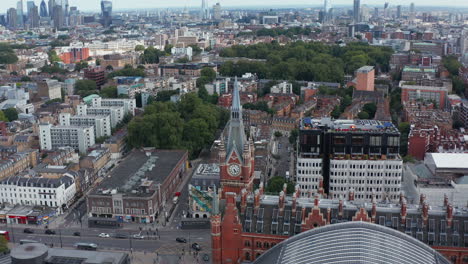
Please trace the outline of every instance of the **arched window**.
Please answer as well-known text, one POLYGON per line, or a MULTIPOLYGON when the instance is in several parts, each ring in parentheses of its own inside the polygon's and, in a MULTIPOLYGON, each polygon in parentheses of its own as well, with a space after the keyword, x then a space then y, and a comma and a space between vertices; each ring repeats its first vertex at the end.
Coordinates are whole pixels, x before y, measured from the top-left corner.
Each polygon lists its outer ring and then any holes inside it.
POLYGON ((251 241, 247 240, 244 242, 244 246, 249 247, 250 247, 250 242, 251 241))

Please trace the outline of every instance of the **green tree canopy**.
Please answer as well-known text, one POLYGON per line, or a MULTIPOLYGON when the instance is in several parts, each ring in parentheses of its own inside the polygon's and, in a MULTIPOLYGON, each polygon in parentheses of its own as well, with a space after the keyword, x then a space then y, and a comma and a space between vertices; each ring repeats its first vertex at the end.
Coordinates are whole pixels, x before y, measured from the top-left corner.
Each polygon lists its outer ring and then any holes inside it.
POLYGON ((117 91, 117 87, 113 85, 109 86, 108 86, 101 89, 100 94, 102 97, 107 98, 117 98, 118 96, 117 91))
POLYGON ((362 111, 358 113, 358 118, 361 119, 369 119, 369 113, 365 111, 362 111))
POLYGON ((96 82, 92 80, 77 80, 75 84, 75 90, 77 94, 83 97, 93 94, 96 94, 100 92, 98 92, 96 82))
POLYGON ((364 105, 362 110, 368 113, 369 117, 369 119, 373 119, 375 116, 376 111, 377 109, 377 105, 374 103, 368 103, 364 105))
POLYGON ((287 182, 285 178, 282 176, 274 176, 276 177, 272 177, 268 182, 266 188, 266 192, 273 193, 277 194, 283 190, 283 187, 286 182, 287 185, 287 194, 291 194, 293 193, 295 188, 292 182, 287 182))
POLYGON ((14 108, 9 108, 3 111, 5 116, 6 116, 6 117, 10 122, 18 119, 18 111, 14 108))

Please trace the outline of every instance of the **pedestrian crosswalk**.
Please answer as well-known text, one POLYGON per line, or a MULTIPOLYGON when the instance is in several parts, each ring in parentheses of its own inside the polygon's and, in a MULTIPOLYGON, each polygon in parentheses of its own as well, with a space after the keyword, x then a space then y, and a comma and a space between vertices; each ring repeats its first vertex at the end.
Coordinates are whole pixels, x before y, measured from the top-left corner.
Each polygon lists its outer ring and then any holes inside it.
POLYGON ((0 264, 11 264, 12 260, 11 262, 11 258, 9 254, 5 255, 0 255, 0 264))
MULTIPOLYGON (((195 251, 189 247, 191 247, 191 244, 187 243, 170 243, 166 244, 165 244, 157 249, 155 252, 156 253, 160 255, 174 255, 189 254, 189 251, 195 251)), ((208 242, 199 242, 201 243, 196 242, 201 246, 202 252, 207 252, 211 250, 211 247, 208 242)))

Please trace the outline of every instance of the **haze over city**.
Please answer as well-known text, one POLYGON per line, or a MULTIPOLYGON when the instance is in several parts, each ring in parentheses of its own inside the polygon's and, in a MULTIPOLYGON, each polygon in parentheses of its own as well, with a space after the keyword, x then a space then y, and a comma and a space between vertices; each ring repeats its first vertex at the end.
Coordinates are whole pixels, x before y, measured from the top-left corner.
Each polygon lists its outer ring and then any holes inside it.
POLYGON ((468 1, 336 0, 305 1, 215 0, 150 1, 144 0, 2 0, 0 8, 0 264, 160 264, 230 264, 313 263, 464 264, 468 259, 468 1))

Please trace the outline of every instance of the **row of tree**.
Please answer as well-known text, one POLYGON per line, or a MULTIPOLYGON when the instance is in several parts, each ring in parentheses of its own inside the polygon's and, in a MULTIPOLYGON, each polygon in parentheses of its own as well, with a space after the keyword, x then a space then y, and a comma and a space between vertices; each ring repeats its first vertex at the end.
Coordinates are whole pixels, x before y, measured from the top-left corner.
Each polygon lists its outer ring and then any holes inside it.
POLYGON ((12 64, 17 62, 18 60, 18 58, 15 53, 11 45, 2 43, 0 43, 0 64, 12 64))
POLYGON ((226 62, 220 69, 221 74, 227 76, 241 75, 247 72, 256 73, 260 78, 290 80, 319 81, 342 82, 344 74, 353 74, 355 70, 364 65, 373 65, 383 71, 389 70, 389 62, 393 49, 386 47, 382 47, 372 46, 361 43, 351 43, 344 47, 336 45, 328 45, 317 42, 311 42, 307 43, 300 41, 291 43, 284 45, 280 45, 274 41, 269 44, 262 43, 248 46, 238 45, 227 48, 221 51, 220 55, 226 57, 244 57, 252 59, 267 60, 265 61, 250 61, 242 60, 236 63, 232 62, 226 62))
POLYGON ((229 117, 229 113, 225 110, 218 107, 212 104, 205 102, 194 93, 190 93, 183 96, 178 103, 166 102, 155 102, 145 108, 144 115, 135 117, 128 125, 128 135, 127 139, 130 146, 135 147, 154 147, 164 149, 175 149, 179 148, 188 149, 194 158, 204 147, 208 146, 213 142, 216 131, 220 128, 224 127, 229 117))

